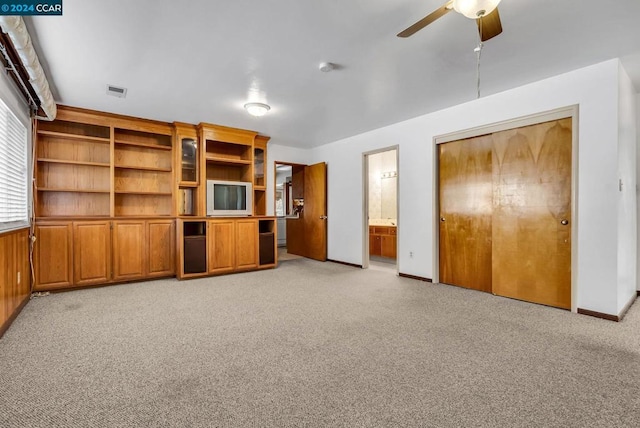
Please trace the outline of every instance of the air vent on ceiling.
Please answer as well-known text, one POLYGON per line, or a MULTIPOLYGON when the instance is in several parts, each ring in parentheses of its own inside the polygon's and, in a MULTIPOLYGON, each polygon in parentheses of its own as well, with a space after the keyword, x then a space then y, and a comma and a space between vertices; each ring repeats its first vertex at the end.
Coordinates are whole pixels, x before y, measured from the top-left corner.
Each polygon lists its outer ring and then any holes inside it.
POLYGON ((107 85, 107 94, 113 96, 121 98, 125 98, 126 97, 127 89, 125 88, 119 87, 112 85, 107 85))

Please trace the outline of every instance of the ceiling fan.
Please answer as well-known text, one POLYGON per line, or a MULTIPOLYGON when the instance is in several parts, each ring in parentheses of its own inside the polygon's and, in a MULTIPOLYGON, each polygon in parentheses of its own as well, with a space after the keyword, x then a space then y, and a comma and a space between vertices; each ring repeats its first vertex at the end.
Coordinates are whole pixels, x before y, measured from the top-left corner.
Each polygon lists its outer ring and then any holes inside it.
POLYGON ((404 38, 409 37, 452 10, 462 14, 471 19, 475 19, 477 23, 481 42, 486 41, 498 35, 502 32, 502 27, 497 7, 501 0, 449 0, 448 2, 430 14, 401 32, 396 36, 404 38))

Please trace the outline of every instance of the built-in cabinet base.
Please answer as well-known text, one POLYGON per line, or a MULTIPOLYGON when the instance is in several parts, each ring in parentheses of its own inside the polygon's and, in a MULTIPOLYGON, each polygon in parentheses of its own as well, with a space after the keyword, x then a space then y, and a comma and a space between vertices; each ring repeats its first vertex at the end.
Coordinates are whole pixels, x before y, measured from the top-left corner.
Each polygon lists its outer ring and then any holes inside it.
POLYGON ((181 279, 269 268, 277 266, 277 252, 275 239, 276 229, 276 219, 271 217, 207 217, 205 218, 177 219, 178 227, 177 246, 179 250, 177 276, 181 279))
POLYGON ((49 221, 36 222, 35 231, 34 263, 36 276, 34 291, 48 291, 125 281, 140 280, 175 275, 175 228, 173 219, 115 220, 49 221))

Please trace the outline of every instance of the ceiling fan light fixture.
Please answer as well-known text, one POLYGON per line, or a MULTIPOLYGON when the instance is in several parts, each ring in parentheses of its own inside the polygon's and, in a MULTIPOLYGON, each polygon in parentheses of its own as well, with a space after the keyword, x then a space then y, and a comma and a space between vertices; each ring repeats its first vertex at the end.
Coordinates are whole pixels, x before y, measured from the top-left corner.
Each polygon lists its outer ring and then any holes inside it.
POLYGON ((453 8, 458 12, 471 19, 476 19, 480 17, 488 15, 496 9, 501 0, 453 0, 453 8))
POLYGON ((245 109, 250 115, 258 117, 265 115, 270 109, 269 105, 262 103, 253 102, 249 103, 246 103, 244 106, 245 109))

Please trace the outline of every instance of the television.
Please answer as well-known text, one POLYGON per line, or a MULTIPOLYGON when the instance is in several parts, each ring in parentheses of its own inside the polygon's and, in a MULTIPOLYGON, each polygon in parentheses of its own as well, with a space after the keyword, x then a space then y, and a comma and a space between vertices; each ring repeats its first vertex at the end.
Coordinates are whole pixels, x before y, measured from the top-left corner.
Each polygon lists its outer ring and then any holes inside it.
POLYGON ((240 182, 216 180, 207 180, 207 196, 206 200, 207 212, 207 216, 247 216, 252 215, 253 207, 253 194, 252 183, 248 182, 240 182))

